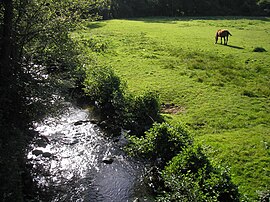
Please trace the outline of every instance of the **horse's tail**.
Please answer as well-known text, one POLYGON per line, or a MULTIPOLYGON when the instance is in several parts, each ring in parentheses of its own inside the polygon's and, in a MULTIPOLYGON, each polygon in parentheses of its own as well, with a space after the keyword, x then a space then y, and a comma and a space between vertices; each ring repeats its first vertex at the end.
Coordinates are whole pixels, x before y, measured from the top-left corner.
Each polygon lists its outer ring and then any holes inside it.
POLYGON ((232 35, 228 30, 228 35, 232 36, 232 35))

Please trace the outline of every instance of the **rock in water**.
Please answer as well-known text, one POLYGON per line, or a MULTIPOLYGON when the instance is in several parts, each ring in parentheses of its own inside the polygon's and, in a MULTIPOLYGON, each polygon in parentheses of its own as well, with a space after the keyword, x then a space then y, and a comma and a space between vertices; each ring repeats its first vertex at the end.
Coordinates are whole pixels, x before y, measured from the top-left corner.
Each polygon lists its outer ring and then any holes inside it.
POLYGON ((36 156, 40 155, 44 152, 42 150, 36 149, 32 151, 32 155, 33 154, 36 156))
POLYGON ((42 155, 43 157, 48 158, 52 156, 53 155, 49 152, 44 152, 42 155))
POLYGON ((114 160, 113 159, 112 157, 104 157, 102 160, 103 163, 108 164, 112 164, 114 160))

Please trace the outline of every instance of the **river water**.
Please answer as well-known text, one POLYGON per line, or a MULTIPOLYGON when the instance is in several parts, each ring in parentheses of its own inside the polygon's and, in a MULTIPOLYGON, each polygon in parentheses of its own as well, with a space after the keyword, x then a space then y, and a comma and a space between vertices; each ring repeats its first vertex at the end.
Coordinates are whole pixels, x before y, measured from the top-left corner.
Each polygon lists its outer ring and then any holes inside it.
POLYGON ((46 201, 79 201, 93 202, 97 201, 106 202, 149 201, 144 198, 144 186, 142 182, 142 177, 144 170, 144 166, 139 162, 127 156, 121 148, 127 143, 123 135, 114 139, 107 136, 92 120, 95 118, 86 110, 76 107, 69 103, 65 111, 56 117, 49 117, 40 123, 35 123, 35 130, 40 134, 33 141, 28 152, 28 160, 32 167, 32 177, 39 187, 45 190, 50 190, 50 195, 46 201))

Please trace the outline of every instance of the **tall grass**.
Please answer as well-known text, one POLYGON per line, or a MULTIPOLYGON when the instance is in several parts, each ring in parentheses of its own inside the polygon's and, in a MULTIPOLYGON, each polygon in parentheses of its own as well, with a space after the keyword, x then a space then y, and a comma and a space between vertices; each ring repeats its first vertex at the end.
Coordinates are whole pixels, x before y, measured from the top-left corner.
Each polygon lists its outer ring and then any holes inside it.
POLYGON ((187 18, 179 19, 157 18, 121 20, 115 20, 85 23, 85 29, 73 33, 73 37, 82 42, 85 54, 89 55, 98 65, 111 66, 120 78, 126 81, 129 90, 138 95, 146 90, 157 91, 163 103, 172 103, 180 108, 178 113, 163 115, 172 123, 183 122, 194 132, 196 142, 204 144, 212 160, 230 167, 233 175, 233 181, 238 184, 241 192, 250 201, 256 199, 257 191, 269 190, 270 178, 269 174, 270 156, 269 146, 270 142, 270 66, 270 45, 269 41, 270 19, 266 18, 248 19, 232 17, 228 19, 214 18, 187 18), (233 35, 229 39, 228 46, 214 44, 215 31, 220 28, 228 28, 233 35), (253 52, 256 47, 264 48, 265 52, 253 52))

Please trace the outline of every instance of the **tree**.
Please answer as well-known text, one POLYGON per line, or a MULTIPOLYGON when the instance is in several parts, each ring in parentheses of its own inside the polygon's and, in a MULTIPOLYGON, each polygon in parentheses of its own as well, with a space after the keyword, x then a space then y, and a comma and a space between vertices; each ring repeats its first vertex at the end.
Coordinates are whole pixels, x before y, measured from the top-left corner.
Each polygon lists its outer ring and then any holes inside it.
MULTIPOLYGON (((101 0, 83 0, 79 1, 63 0, 58 1, 54 0, 4 0, 1 4, 1 17, 0 51, 1 57, 0 61, 1 81, 1 103, 10 99, 6 99, 8 89, 12 87, 15 91, 20 92, 19 97, 28 98, 23 100, 24 104, 28 106, 35 104, 29 97, 36 97, 41 99, 36 99, 37 103, 45 103, 47 94, 45 89, 40 90, 42 86, 49 87, 43 83, 48 83, 49 79, 41 76, 41 72, 44 74, 50 74, 50 78, 53 77, 59 79, 60 77, 66 80, 72 81, 74 76, 81 64, 78 58, 79 52, 76 48, 76 44, 71 39, 69 33, 77 27, 80 21, 87 19, 96 20, 98 17, 96 13, 98 9, 104 2, 101 0)), ((62 84, 63 80, 57 83, 57 85, 62 84)), ((33 111, 31 111, 31 117, 34 117, 33 111)), ((50 87, 49 94, 53 94, 52 93, 50 87)))
POLYGON ((111 13, 113 18, 142 17, 149 16, 170 16, 174 17, 181 16, 202 16, 225 15, 258 15, 264 12, 269 14, 269 1, 267 4, 267 0, 236 0, 234 1, 230 0, 226 1, 220 0, 140 0, 136 1, 132 0, 111 0, 111 13), (258 10, 260 6, 262 10, 258 10))
POLYGON ((1 75, 3 75, 4 71, 3 72, 4 65, 8 65, 11 57, 12 41, 12 27, 13 9, 13 2, 8 0, 4 0, 3 3, 4 10, 3 19, 3 24, 1 40, 2 41, 1 46, 1 60, 2 64, 0 68, 1 68, 1 75))
POLYGON ((104 6, 104 0, 1 0, 0 3, 0 116, 0 126, 1 130, 0 139, 0 179, 1 183, 0 192, 0 198, 4 201, 24 201, 23 191, 23 187, 28 185, 22 184, 27 180, 23 180, 24 170, 24 155, 27 142, 31 137, 29 131, 32 121, 44 114, 49 107, 52 99, 58 99, 52 94, 69 88, 74 87, 76 78, 75 78, 81 65, 79 58, 79 52, 71 38, 69 33, 77 27, 82 20, 87 19, 94 20, 98 17, 96 13, 100 6, 104 6))

